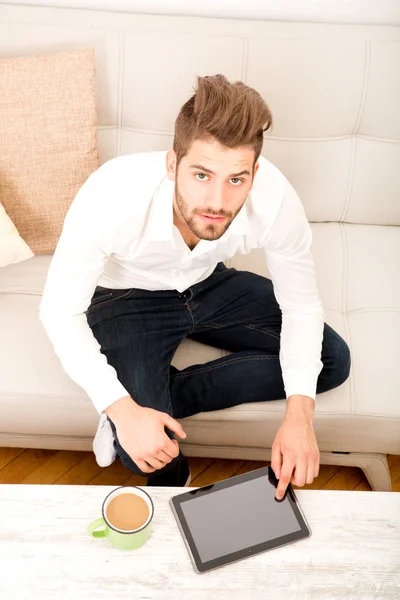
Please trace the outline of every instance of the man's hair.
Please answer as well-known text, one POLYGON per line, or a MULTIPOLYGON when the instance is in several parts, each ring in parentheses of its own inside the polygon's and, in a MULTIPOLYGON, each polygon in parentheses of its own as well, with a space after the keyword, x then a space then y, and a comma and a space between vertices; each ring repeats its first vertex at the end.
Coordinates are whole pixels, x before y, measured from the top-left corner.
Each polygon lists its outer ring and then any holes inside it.
POLYGON ((188 152, 193 142, 197 139, 207 140, 213 138, 226 148, 234 148, 244 146, 251 146, 255 152, 254 165, 259 157, 263 144, 263 132, 268 130, 272 124, 272 115, 269 108, 259 93, 254 89, 249 87, 240 81, 231 84, 224 75, 218 74, 213 76, 197 77, 197 91, 182 107, 175 122, 175 132, 173 148, 177 156, 177 165, 188 152))

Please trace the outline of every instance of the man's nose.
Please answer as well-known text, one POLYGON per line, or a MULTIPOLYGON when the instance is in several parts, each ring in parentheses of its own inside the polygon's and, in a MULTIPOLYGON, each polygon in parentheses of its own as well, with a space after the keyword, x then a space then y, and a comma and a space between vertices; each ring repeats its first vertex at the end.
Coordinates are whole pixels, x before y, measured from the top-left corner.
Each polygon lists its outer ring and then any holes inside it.
POLYGON ((208 208, 213 210, 214 213, 225 212, 226 206, 226 201, 224 191, 222 185, 214 184, 210 189, 209 187, 209 192, 206 199, 208 208))

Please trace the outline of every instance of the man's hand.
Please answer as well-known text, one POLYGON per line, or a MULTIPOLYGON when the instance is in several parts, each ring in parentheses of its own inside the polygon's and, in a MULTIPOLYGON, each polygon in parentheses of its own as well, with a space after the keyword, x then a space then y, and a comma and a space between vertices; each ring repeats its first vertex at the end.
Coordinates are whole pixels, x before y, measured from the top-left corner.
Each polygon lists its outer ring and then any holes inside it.
POLYGON ((179 454, 179 446, 177 440, 171 440, 165 432, 164 425, 181 438, 186 438, 186 434, 180 424, 166 413, 138 405, 130 396, 122 398, 109 407, 105 411, 115 425, 119 442, 122 447, 141 470, 146 473, 150 473, 162 468, 179 454))
POLYGON ((314 400, 308 396, 294 395, 288 398, 286 411, 284 419, 278 431, 272 447, 271 466, 279 482, 278 484, 276 498, 282 499, 289 483, 302 487, 306 484, 311 484, 314 478, 318 476, 320 455, 312 423, 314 412, 314 400))

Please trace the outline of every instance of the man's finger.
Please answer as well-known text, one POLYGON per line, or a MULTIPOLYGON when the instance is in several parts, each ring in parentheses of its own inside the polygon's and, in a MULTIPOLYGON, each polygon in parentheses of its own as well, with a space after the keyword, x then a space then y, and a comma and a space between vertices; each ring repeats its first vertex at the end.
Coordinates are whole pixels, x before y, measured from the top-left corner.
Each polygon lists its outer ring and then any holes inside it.
POLYGON ((165 467, 165 463, 154 456, 147 456, 145 459, 146 461, 149 465, 157 470, 159 470, 165 467))
POLYGON ((278 485, 277 490, 276 497, 278 500, 282 499, 286 491, 288 485, 290 481, 295 465, 295 461, 291 458, 285 457, 284 455, 281 474, 278 485))
POLYGON ((174 439, 170 439, 165 433, 165 435, 167 439, 165 446, 163 449, 164 452, 172 458, 174 458, 178 456, 179 452, 179 445, 177 440, 174 439))
POLYGON ((281 458, 282 460, 280 448, 278 444, 274 444, 272 448, 271 461, 271 467, 277 479, 279 479, 280 475, 281 465, 281 458))
POLYGON ((290 481, 290 476, 284 475, 282 474, 278 484, 277 490, 276 497, 278 500, 282 499, 286 492, 287 487, 290 481))
POLYGON ((138 459, 135 461, 140 470, 145 473, 153 473, 156 469, 149 465, 146 461, 139 459, 138 459))
POLYGON ((168 464, 171 462, 172 458, 172 457, 167 454, 164 450, 160 450, 159 452, 154 455, 154 457, 164 464, 168 464))
POLYGON ((312 483, 314 479, 314 466, 312 462, 310 462, 307 467, 307 473, 306 480, 306 484, 312 484, 312 483))
POLYGON ((319 473, 320 465, 320 459, 318 455, 318 459, 315 461, 314 466, 314 478, 318 477, 319 473))
POLYGON ((296 485, 299 487, 303 487, 306 481, 307 471, 307 462, 303 459, 298 459, 296 463, 295 470, 295 477, 296 485))
POLYGON ((166 413, 163 413, 163 417, 164 423, 169 429, 175 433, 181 438, 183 439, 187 437, 180 423, 179 423, 172 417, 166 413))

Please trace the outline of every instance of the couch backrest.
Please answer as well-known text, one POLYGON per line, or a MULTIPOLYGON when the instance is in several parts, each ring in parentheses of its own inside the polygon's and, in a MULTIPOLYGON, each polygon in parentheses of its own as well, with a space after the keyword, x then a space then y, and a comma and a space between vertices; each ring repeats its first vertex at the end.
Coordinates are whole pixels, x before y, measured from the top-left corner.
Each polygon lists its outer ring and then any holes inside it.
POLYGON ((2 5, 0 9, 0 58, 49 53, 88 46, 95 48, 99 103, 99 123, 98 138, 101 162, 122 154, 168 148, 172 146, 174 122, 179 108, 192 94, 196 75, 223 73, 231 80, 242 80, 259 91, 273 110, 274 126, 266 135, 263 154, 281 169, 299 193, 310 221, 329 221, 400 226, 400 203, 398 196, 400 185, 400 27, 296 23, 143 15, 84 10, 11 6, 2 5))

